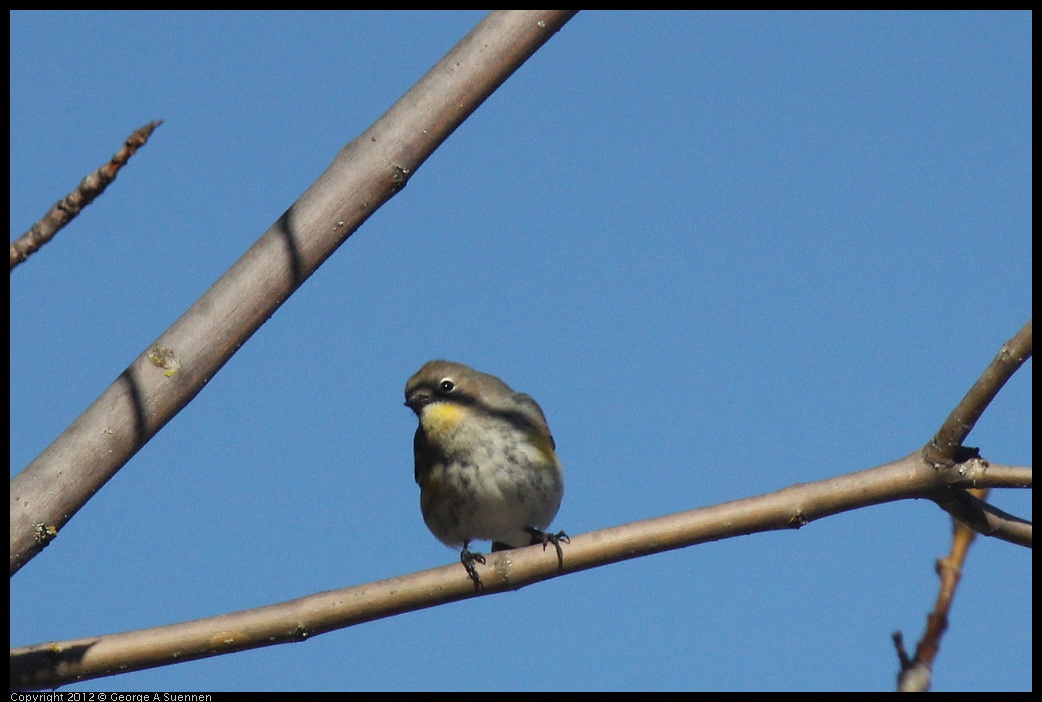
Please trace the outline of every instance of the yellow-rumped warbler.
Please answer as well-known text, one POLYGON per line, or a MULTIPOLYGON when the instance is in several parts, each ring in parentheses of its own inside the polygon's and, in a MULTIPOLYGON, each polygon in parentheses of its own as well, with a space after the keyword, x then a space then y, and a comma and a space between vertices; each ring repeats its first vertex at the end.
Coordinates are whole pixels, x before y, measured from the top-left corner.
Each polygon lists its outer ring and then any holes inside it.
POLYGON ((563 531, 553 535, 544 532, 558 512, 564 489, 562 469, 546 419, 538 404, 528 395, 516 392, 498 378, 458 363, 436 360, 426 363, 405 385, 405 404, 416 413, 420 421, 414 437, 415 478, 421 489, 420 502, 424 521, 433 535, 450 547, 461 548, 461 560, 476 587, 482 585, 473 562, 486 562, 482 554, 469 551, 471 540, 490 540, 494 551, 540 543, 554 543, 560 563, 564 563, 559 543, 569 540, 563 531))

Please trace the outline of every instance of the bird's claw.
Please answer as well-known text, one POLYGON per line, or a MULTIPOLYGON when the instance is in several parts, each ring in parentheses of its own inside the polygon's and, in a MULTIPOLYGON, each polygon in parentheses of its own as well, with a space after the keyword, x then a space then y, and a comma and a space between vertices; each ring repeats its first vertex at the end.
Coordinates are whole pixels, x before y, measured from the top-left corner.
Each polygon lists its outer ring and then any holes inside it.
POLYGON ((472 552, 468 549, 469 543, 466 543, 461 553, 461 561, 467 572, 474 584, 475 590, 483 588, 483 584, 474 564, 477 563, 486 564, 486 559, 480 552, 472 552))
POLYGON ((560 543, 570 543, 570 539, 564 531, 560 531, 555 533, 544 532, 534 528, 529 528, 527 531, 532 535, 532 545, 541 543, 545 552, 547 544, 552 543, 556 550, 560 569, 563 568, 563 552, 560 543))

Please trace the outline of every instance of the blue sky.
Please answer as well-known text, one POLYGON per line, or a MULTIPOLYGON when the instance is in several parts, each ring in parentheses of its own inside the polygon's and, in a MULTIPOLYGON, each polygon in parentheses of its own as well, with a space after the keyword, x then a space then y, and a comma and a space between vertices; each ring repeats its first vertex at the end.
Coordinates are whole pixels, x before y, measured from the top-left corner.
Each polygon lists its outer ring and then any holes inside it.
MULTIPOLYGON (((877 465, 908 454, 928 439, 1005 342, 1031 317, 1031 15, 1026 13, 583 13, 575 18, 500 88, 252 338, 194 400, 139 453, 10 584, 12 645, 142 628, 244 609, 450 563, 458 557, 428 534, 420 516, 411 456, 415 419, 401 401, 406 379, 431 357, 463 361, 537 397, 550 422, 566 472, 566 495, 554 527, 578 533, 739 498, 877 465)), ((105 194, 11 278, 11 474, 32 460, 284 212, 347 143, 377 118, 483 17, 483 12, 283 13, 13 13, 11 17, 11 237, 16 237, 117 149, 131 131, 154 119, 166 120, 105 194)), ((951 521, 930 502, 914 500, 831 517, 794 532, 751 535, 601 568, 507 593, 394 617, 286 645, 88 682, 67 690, 596 689, 889 690, 898 669, 889 634, 899 628, 914 645, 937 593, 933 562, 948 551, 951 521)), ((1031 551, 981 538, 972 549, 935 670, 935 690, 1031 690, 1031 551)), ((1031 464, 1031 362, 997 397, 967 441, 996 463, 1031 464)), ((993 502, 1030 520, 1030 492, 1004 490, 993 502)))

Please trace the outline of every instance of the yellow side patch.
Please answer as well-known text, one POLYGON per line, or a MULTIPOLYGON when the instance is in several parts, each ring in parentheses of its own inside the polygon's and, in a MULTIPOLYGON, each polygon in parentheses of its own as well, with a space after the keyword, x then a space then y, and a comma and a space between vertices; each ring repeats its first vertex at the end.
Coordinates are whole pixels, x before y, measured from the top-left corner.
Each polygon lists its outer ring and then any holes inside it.
POLYGON ((427 407, 423 414, 423 426, 429 437, 434 438, 447 432, 452 432, 465 415, 466 411, 463 407, 454 403, 438 402, 427 407))
POLYGON ((557 461, 556 453, 549 439, 545 436, 535 432, 528 434, 529 442, 542 453, 545 459, 551 461, 557 461))

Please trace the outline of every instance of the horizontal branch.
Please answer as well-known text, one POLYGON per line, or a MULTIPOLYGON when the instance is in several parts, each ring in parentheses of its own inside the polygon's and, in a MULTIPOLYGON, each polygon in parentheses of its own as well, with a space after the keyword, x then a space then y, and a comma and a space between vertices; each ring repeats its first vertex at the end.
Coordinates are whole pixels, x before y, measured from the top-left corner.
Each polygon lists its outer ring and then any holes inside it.
MULTIPOLYGON (((13 688, 49 688, 78 681, 282 643, 303 641, 328 631, 454 601, 516 589, 551 578, 646 555, 757 532, 798 528, 822 517, 888 501, 936 497, 959 488, 991 485, 989 464, 977 458, 948 470, 936 470, 917 452, 903 459, 883 466, 817 482, 795 485, 772 493, 574 536, 564 548, 564 561, 536 546, 489 554, 486 565, 476 565, 484 588, 476 592, 469 576, 458 564, 323 593, 273 605, 189 622, 124 633, 20 647, 11 651, 11 684, 13 688)), ((1000 470, 997 482, 1007 482, 1012 470, 1000 470)))

